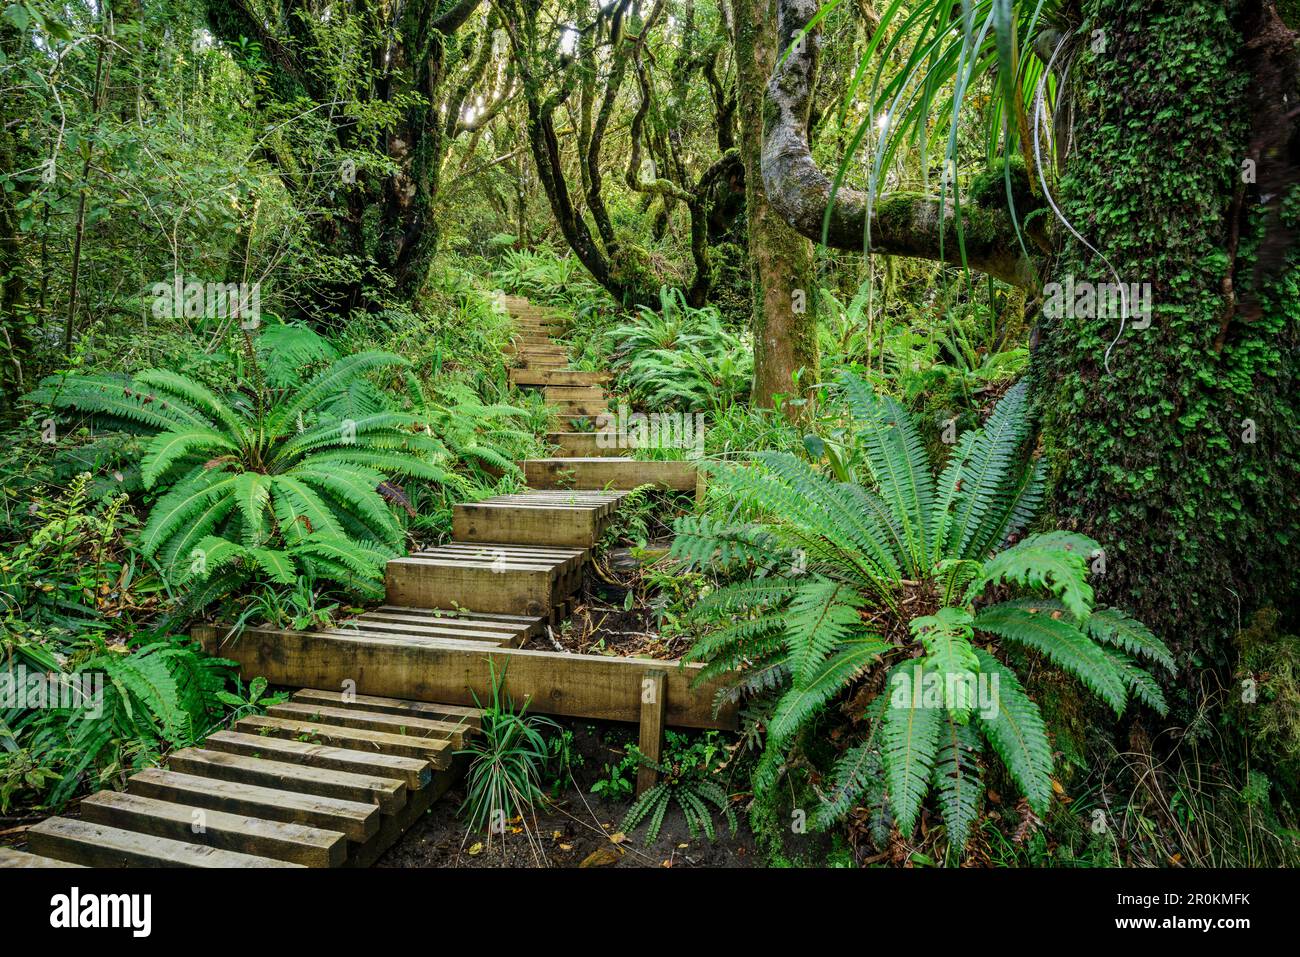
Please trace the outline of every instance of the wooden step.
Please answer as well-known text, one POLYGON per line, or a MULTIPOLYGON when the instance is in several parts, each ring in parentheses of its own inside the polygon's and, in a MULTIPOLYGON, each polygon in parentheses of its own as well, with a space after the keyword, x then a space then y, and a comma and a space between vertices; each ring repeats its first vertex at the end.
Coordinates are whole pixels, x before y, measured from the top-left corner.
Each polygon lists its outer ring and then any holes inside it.
POLYGON ((381 638, 419 638, 430 643, 449 648, 470 649, 483 649, 491 647, 509 647, 509 638, 497 635, 476 638, 466 637, 454 638, 438 633, 421 633, 366 623, 354 619, 335 627, 320 628, 320 633, 339 636, 357 636, 381 638))
POLYGON ((597 431, 595 432, 552 432, 547 435, 547 443, 557 447, 562 457, 625 457, 627 450, 636 447, 633 434, 610 431, 597 431))
POLYGON ((381 813, 377 805, 199 776, 169 770, 146 769, 128 779, 127 791, 171 802, 270 820, 301 824, 326 830, 342 831, 351 841, 364 842, 379 830, 381 813))
POLYGON ((546 385, 543 390, 544 399, 549 403, 581 402, 590 401, 606 401, 607 397, 604 389, 599 386, 553 385, 546 385))
POLYGON ((647 484, 675 491, 695 491, 697 486, 697 468, 691 461, 644 461, 623 457, 566 457, 528 460, 520 463, 524 470, 526 482, 533 488, 614 489, 631 489, 647 484))
POLYGON ((521 367, 528 370, 545 370, 550 369, 563 370, 567 367, 569 360, 567 356, 545 355, 527 355, 519 357, 521 367))
POLYGON ((594 372, 562 369, 544 370, 512 369, 509 373, 511 384, 522 387, 559 386, 593 386, 607 383, 613 378, 610 372, 594 372))
POLYGON ((567 401, 548 401, 548 408, 555 417, 562 419, 595 418, 601 416, 607 416, 609 412, 608 400, 601 398, 567 401))
POLYGON ((450 721, 464 724, 471 729, 479 729, 482 724, 483 711, 479 708, 418 701, 380 696, 354 694, 346 695, 340 692, 332 692, 309 689, 302 689, 292 694, 292 700, 296 702, 329 706, 438 721, 450 721))
POLYGON ((358 618, 369 623, 382 622, 415 626, 412 634, 425 634, 427 629, 441 635, 441 629, 449 629, 454 633, 465 631, 472 633, 498 635, 508 639, 507 644, 513 648, 522 644, 540 630, 543 619, 537 616, 509 620, 511 616, 494 617, 490 616, 460 617, 438 609, 398 608, 386 607, 365 613, 358 618))
POLYGON ((7 847, 0 847, 0 869, 47 868, 82 868, 82 865, 26 852, 7 847))
POLYGON ((84 798, 80 803, 82 819, 93 823, 177 841, 203 845, 221 850, 270 858, 309 867, 341 867, 347 854, 347 839, 343 833, 168 802, 125 792, 102 791, 84 798))
POLYGON ((299 865, 266 857, 223 850, 211 846, 149 835, 82 820, 54 817, 34 825, 27 832, 29 845, 40 854, 94 867, 206 867, 239 868, 294 867, 299 865))
POLYGON ((546 615, 580 583, 580 571, 585 552, 579 549, 547 549, 488 543, 452 543, 389 561, 386 567, 386 593, 389 601, 409 606, 435 608, 457 607, 484 613, 524 612, 530 615, 546 615))
POLYGON ((277 760, 250 757, 202 748, 188 748, 173 753, 168 759, 168 766, 178 772, 240 783, 362 803, 374 802, 384 814, 396 813, 404 804, 408 795, 405 782, 399 779, 318 768, 277 760))
POLYGON ((204 742, 204 748, 254 758, 261 758, 364 775, 402 780, 409 789, 415 790, 426 786, 432 778, 432 765, 425 760, 346 748, 243 732, 223 730, 210 735, 204 742))
POLYGON ((390 621, 380 617, 368 614, 341 622, 336 628, 322 629, 331 634, 346 634, 350 633, 380 635, 390 635, 397 634, 423 637, 435 640, 448 646, 471 647, 478 645, 488 645, 500 647, 517 647, 522 642, 520 633, 486 629, 477 629, 466 626, 453 627, 434 624, 429 625, 390 621))
POLYGON ((453 748, 461 748, 473 730, 464 720, 445 720, 410 717, 403 715, 361 711, 321 704, 290 701, 268 707, 268 715, 321 724, 371 730, 417 738, 432 738, 448 741, 453 748))
POLYGON ((426 738, 321 723, 298 719, 272 716, 249 716, 236 721, 236 730, 263 738, 286 738, 352 749, 364 749, 380 754, 403 756, 426 761, 436 769, 443 770, 451 765, 454 748, 449 740, 426 738))
POLYGON ((506 541, 542 545, 563 545, 584 548, 594 547, 602 529, 604 513, 599 503, 582 503, 566 504, 548 500, 518 502, 485 500, 481 502, 456 504, 453 508, 453 534, 456 540, 471 542, 495 542, 506 541))

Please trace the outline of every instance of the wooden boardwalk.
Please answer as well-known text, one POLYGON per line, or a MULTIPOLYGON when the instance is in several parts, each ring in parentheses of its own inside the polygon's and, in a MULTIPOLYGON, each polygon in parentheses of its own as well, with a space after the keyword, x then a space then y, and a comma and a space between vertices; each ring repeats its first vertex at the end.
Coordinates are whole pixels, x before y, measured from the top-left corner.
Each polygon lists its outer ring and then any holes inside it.
POLYGON ((99 866, 322 867, 370 865, 444 792, 455 776, 454 755, 479 728, 493 673, 504 677, 505 692, 534 711, 574 717, 640 722, 642 750, 657 759, 663 725, 734 728, 735 706, 713 707, 717 683, 694 687, 696 667, 670 662, 525 650, 519 646, 563 618, 580 586, 585 563, 627 491, 643 485, 685 491, 698 488, 694 466, 687 461, 640 461, 626 456, 627 436, 591 430, 589 420, 608 411, 607 372, 569 370, 559 317, 522 299, 506 299, 518 328, 511 379, 518 387, 542 389, 556 417, 548 439, 559 455, 521 463, 530 490, 454 506, 452 542, 388 562, 385 606, 311 632, 248 627, 234 637, 214 625, 193 629, 208 651, 236 660, 244 675, 299 689, 288 700, 168 757, 166 766, 133 774, 124 792, 101 791, 82 800, 80 818, 52 817, 28 830, 28 852, 0 848, 0 867, 99 866))

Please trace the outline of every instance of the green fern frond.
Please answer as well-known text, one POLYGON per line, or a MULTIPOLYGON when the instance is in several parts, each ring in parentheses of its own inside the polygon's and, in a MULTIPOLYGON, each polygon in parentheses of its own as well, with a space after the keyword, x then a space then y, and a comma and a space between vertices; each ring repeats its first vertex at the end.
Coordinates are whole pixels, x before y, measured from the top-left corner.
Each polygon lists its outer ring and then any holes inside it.
POLYGON ((1010 582, 1041 589, 1057 596, 1078 622, 1087 622, 1094 600, 1093 590, 1087 581, 1088 570, 1087 559, 1099 546, 1086 536, 1063 532, 1050 532, 1028 536, 1020 542, 986 561, 982 573, 974 579, 967 593, 968 604, 988 585, 1010 582))
POLYGON ((1105 607, 1094 609, 1088 621, 1089 633, 1098 641, 1121 649, 1135 656, 1147 659, 1161 665, 1172 675, 1176 672, 1174 659, 1168 648, 1146 626, 1115 608, 1105 607))
POLYGON ((989 653, 977 648, 975 652, 980 662, 980 671, 991 680, 996 676, 996 704, 991 713, 977 712, 980 729, 1025 795, 1034 811, 1040 815, 1046 814, 1051 798, 1052 752, 1038 707, 1025 693, 1014 673, 989 653))
POLYGON ((867 383, 850 373, 844 373, 839 381, 859 429, 858 437, 880 494, 902 526, 908 545, 908 552, 913 568, 920 569, 927 567, 934 519, 933 508, 935 497, 934 481, 921 437, 907 412, 891 397, 877 395, 867 383))
POLYGON ((1127 702, 1125 682, 1101 647, 1076 627, 1061 603, 1049 600, 1019 599, 994 605, 982 610, 975 620, 975 627, 1046 655, 1054 663, 1077 678, 1111 707, 1117 715, 1122 714, 1127 702))
POLYGON ((780 699, 768 724, 768 733, 777 744, 783 744, 831 698, 843 690, 880 659, 892 646, 876 638, 859 638, 847 642, 833 654, 821 661, 806 674, 796 674, 795 683, 780 699))
POLYGON ((926 679, 925 666, 918 661, 903 662, 891 672, 888 684, 889 700, 885 709, 881 729, 881 747, 889 790, 890 805, 900 828, 904 834, 909 834, 914 826, 928 788, 939 744, 939 735, 944 709, 927 706, 924 701, 918 701, 912 683, 922 687, 926 679))
POLYGON ((984 790, 979 759, 982 748, 980 737, 969 724, 959 723, 948 714, 940 724, 940 742, 933 769, 933 786, 940 811, 947 827, 950 845, 959 849, 965 847, 974 823, 978 818, 984 790))
POLYGON ((847 585, 817 576, 809 576, 808 580, 799 585, 791 598, 785 633, 796 685, 802 685, 831 651, 846 641, 854 627, 860 625, 859 609, 864 604, 861 596, 847 585))

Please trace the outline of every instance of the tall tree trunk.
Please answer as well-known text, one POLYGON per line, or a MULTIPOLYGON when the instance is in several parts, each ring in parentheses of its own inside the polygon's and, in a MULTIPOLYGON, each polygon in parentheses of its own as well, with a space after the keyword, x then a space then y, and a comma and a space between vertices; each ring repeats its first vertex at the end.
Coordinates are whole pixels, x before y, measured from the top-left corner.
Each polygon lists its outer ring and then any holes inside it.
MULTIPOLYGON (((1295 174, 1296 123, 1282 115, 1297 101, 1296 38, 1257 1, 1196 0, 1174 5, 1088 0, 1082 15, 1103 32, 1078 52, 1074 143, 1062 189, 1067 218, 1111 261, 1122 283, 1151 283, 1150 327, 1119 330, 1118 318, 1045 317, 1033 367, 1044 416, 1044 441, 1053 481, 1049 506, 1058 520, 1088 533, 1105 546, 1105 573, 1097 580, 1103 598, 1134 610, 1191 664, 1224 659, 1240 618, 1262 604, 1294 602, 1298 577, 1291 573, 1300 536, 1300 299, 1296 294, 1300 276, 1293 239, 1300 206, 1295 174), (1245 184, 1251 159, 1259 182, 1245 184)), ((1073 241, 1055 265, 1054 281, 1097 284, 1117 281, 1098 258, 1073 241)))
MULTIPOLYGON (((817 381, 819 362, 815 313, 812 307, 813 263, 812 243, 789 226, 769 201, 762 175, 764 91, 777 60, 776 0, 734 0, 735 40, 741 149, 744 171, 753 304, 754 372, 752 401, 770 407, 778 394, 794 398, 796 374, 804 386, 817 381)), ((800 407, 787 405, 787 412, 796 413, 800 407)))
MULTIPOLYGON (((1073 238, 1047 267, 1047 280, 1096 290, 1104 284, 1150 283, 1151 313, 1125 325, 1076 295, 1070 308, 1044 317, 1031 369, 1043 418, 1043 441, 1051 478, 1048 508, 1057 523, 1082 530, 1102 543, 1098 597, 1133 611, 1180 653, 1186 676, 1231 656, 1231 635, 1250 611, 1271 603, 1294 615, 1300 581, 1291 571, 1300 534, 1300 260, 1294 240, 1300 233, 1300 93, 1296 24, 1283 24, 1270 0, 1192 0, 1178 5, 1085 0, 1074 40, 1077 56, 1062 90, 1076 117, 1065 175, 1056 189, 1073 224, 1114 268, 1073 238)), ((819 236, 830 185, 813 160, 804 128, 817 46, 816 36, 778 66, 771 80, 763 163, 766 190, 785 218, 807 235, 819 236)), ((870 212, 871 252, 953 261, 956 212, 923 195, 881 196, 870 209, 863 195, 842 189, 832 212, 828 243, 860 249, 870 212)), ((988 196, 962 204, 969 265, 1008 282, 1031 287, 1034 265, 1019 250, 1004 207, 988 196)), ((817 13, 817 0, 781 0, 781 35, 788 39, 817 13)))

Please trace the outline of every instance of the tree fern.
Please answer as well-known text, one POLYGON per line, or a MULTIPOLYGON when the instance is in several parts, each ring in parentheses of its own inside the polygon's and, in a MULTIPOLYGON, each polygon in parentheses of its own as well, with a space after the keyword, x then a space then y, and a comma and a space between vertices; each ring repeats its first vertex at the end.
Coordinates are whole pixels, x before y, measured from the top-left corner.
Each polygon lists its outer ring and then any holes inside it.
POLYGON ((321 365, 304 383, 287 374, 279 377, 290 384, 284 389, 222 394, 175 372, 151 369, 130 380, 72 376, 48 380, 37 395, 57 407, 96 413, 123 427, 157 433, 148 441, 141 474, 145 488, 161 492, 140 535, 141 550, 161 563, 174 582, 196 587, 210 574, 227 581, 234 572, 285 584, 290 574, 335 580, 368 594, 375 592, 383 563, 401 548, 404 531, 380 488, 395 477, 441 482, 453 480, 447 447, 426 431, 421 416, 355 399, 373 389, 368 375, 406 365, 398 356, 369 351, 339 359, 312 336, 275 327, 269 334, 321 365), (341 417, 343 408, 366 413, 341 417), (354 399, 338 398, 350 390, 354 399))
POLYGON ((1172 658, 1163 644, 1139 623, 1112 609, 1095 609, 1088 562, 1099 546, 1085 535, 1063 531, 1039 532, 1007 546, 1027 525, 1042 498, 1043 466, 1032 458, 1025 387, 1015 386, 997 404, 984 426, 961 435, 937 481, 924 457, 919 430, 896 401, 875 395, 860 379, 845 373, 841 383, 865 463, 858 475, 839 458, 833 476, 789 453, 761 453, 742 464, 711 466, 711 493, 732 511, 726 522, 707 516, 679 520, 677 557, 734 578, 696 603, 690 619, 701 631, 689 657, 704 662, 708 679, 729 673, 733 694, 772 695, 767 745, 753 776, 758 793, 774 787, 800 732, 837 699, 890 678, 866 711, 867 739, 850 746, 831 775, 836 783, 817 820, 825 824, 870 790, 866 775, 879 775, 898 826, 908 832, 932 789, 954 848, 963 845, 979 812, 983 762, 996 757, 1040 813, 1050 801, 1052 754, 1041 717, 1012 671, 989 650, 1012 645, 1035 652, 1073 676, 1118 713, 1133 698, 1161 712, 1166 705, 1159 686, 1138 662, 1152 662, 1172 671, 1172 658), (881 640, 876 633, 899 635, 902 630, 877 623, 904 620, 912 639, 881 640), (1019 592, 1019 597, 988 605, 991 590, 1019 592))

